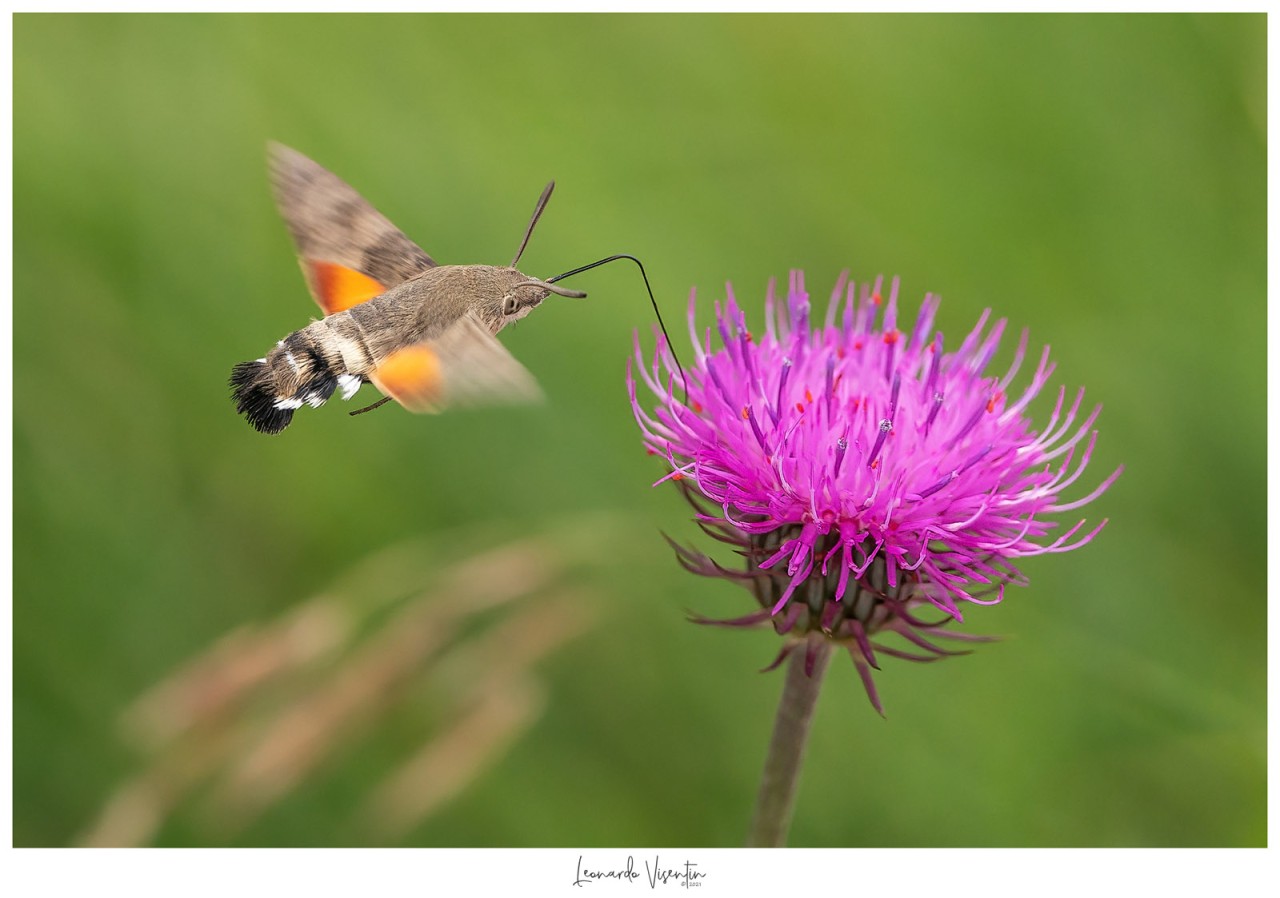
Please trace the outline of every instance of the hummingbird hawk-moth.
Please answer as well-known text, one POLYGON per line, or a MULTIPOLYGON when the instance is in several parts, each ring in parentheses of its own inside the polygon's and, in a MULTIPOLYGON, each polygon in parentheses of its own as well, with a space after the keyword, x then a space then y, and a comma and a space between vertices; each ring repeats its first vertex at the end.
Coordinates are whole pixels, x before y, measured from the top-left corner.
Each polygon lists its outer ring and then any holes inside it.
POLYGON ((452 405, 529 401, 541 396, 533 376, 494 337, 504 326, 524 317, 550 294, 581 298, 587 295, 552 283, 607 260, 543 281, 515 269, 554 187, 554 180, 545 187, 510 266, 439 265, 344 181, 301 153, 273 142, 269 147, 270 175, 276 201, 295 244, 306 283, 326 316, 281 339, 263 358, 234 365, 229 381, 237 411, 259 432, 279 434, 303 405, 319 407, 337 392, 347 401, 367 381, 411 412, 435 412, 452 405))

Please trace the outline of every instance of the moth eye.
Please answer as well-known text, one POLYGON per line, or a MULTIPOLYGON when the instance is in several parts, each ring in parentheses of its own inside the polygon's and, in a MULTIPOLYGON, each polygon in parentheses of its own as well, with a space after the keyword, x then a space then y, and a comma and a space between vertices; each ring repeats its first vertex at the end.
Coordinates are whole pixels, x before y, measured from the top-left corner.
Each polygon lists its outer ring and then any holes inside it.
POLYGON ((518 302, 514 296, 507 296, 504 298, 502 310, 504 315, 513 315, 517 310, 519 305, 518 302))

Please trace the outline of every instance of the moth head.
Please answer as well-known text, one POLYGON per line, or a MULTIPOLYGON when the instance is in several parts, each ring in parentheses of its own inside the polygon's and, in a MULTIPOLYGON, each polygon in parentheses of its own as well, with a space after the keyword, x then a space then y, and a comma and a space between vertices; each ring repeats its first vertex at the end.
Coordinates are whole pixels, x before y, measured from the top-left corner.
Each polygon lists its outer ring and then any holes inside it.
POLYGON ((513 269, 509 270, 514 279, 502 294, 496 312, 500 326, 510 323, 524 317, 552 293, 571 298, 585 298, 586 294, 580 291, 574 291, 521 273, 513 269))

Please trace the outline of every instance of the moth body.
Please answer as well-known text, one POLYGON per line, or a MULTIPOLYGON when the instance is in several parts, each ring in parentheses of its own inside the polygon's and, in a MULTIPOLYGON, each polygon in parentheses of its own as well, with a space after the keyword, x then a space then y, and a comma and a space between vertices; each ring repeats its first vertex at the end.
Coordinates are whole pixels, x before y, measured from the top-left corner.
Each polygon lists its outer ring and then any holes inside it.
POLYGON ((348 316, 372 343, 376 361, 407 345, 437 338, 469 313, 474 316, 495 336, 506 324, 524 317, 545 299, 549 291, 536 285, 534 279, 513 268, 482 265, 446 265, 432 268, 368 301, 354 306, 325 320, 348 316))
POLYGON ((366 381, 413 412, 435 412, 450 404, 529 401, 541 395, 532 377, 494 337, 506 324, 524 317, 550 294, 585 296, 519 272, 515 267, 554 186, 550 183, 542 194, 512 265, 440 265, 400 232, 350 186, 302 154, 278 145, 271 145, 271 174, 278 204, 294 240, 307 284, 326 317, 286 336, 262 358, 234 365, 229 382, 237 409, 259 432, 280 433, 302 405, 320 406, 336 393, 349 400, 366 381))

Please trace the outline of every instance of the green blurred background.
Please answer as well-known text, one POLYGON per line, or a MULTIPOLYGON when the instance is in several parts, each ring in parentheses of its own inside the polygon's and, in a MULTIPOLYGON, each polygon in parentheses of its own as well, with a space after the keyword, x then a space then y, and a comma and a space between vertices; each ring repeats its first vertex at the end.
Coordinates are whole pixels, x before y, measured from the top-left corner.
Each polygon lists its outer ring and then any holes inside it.
POLYGON ((543 278, 617 251, 642 257, 679 346, 689 288, 709 305, 729 279, 749 308, 794 266, 824 298, 838 273, 901 275, 904 306, 937 291, 949 347, 988 305, 1053 348, 1061 383, 1105 405, 1087 489, 1123 462, 1126 473, 1085 515, 1112 523, 1086 550, 1027 562, 1031 585, 967 616, 966 629, 1010 638, 937 665, 888 661, 878 680, 888 719, 870 709, 851 663, 834 662, 818 710, 791 843, 814 846, 1236 846, 1265 844, 1265 19, 1261 16, 17 16, 14 25, 14 842, 30 846, 129 841, 169 845, 728 846, 742 844, 782 676, 755 673, 774 656, 776 636, 693 627, 685 610, 730 617, 754 607, 747 593, 682 573, 658 531, 696 540, 687 508, 640 447, 622 380, 632 332, 653 320, 635 269, 614 265, 575 279, 588 301, 552 300, 502 339, 543 383, 545 405, 417 417, 392 406, 353 420, 340 403, 302 412, 280 438, 257 435, 232 411, 226 373, 315 315, 266 185, 263 142, 280 139, 340 173, 439 261, 506 263, 547 178, 559 188, 520 266, 543 278), (517 542, 547 569, 512 563, 526 612, 551 634, 510 679, 484 691, 496 653, 449 665, 449 653, 534 639, 512 604, 469 613, 442 654, 431 654, 432 623, 387 680, 371 674, 423 589, 465 601, 459 561, 517 542), (378 808, 421 750, 419 813, 380 829, 378 808), (305 771, 260 757, 270 733, 316 755, 305 771), (329 616, 292 643, 279 628, 321 598, 329 616), (294 725, 341 694, 350 706, 313 732, 294 725), (467 711, 510 699, 515 712, 468 731, 467 711), (166 700, 154 687, 201 655, 206 661, 166 700), (249 814, 227 810, 248 793, 262 798, 249 814))

